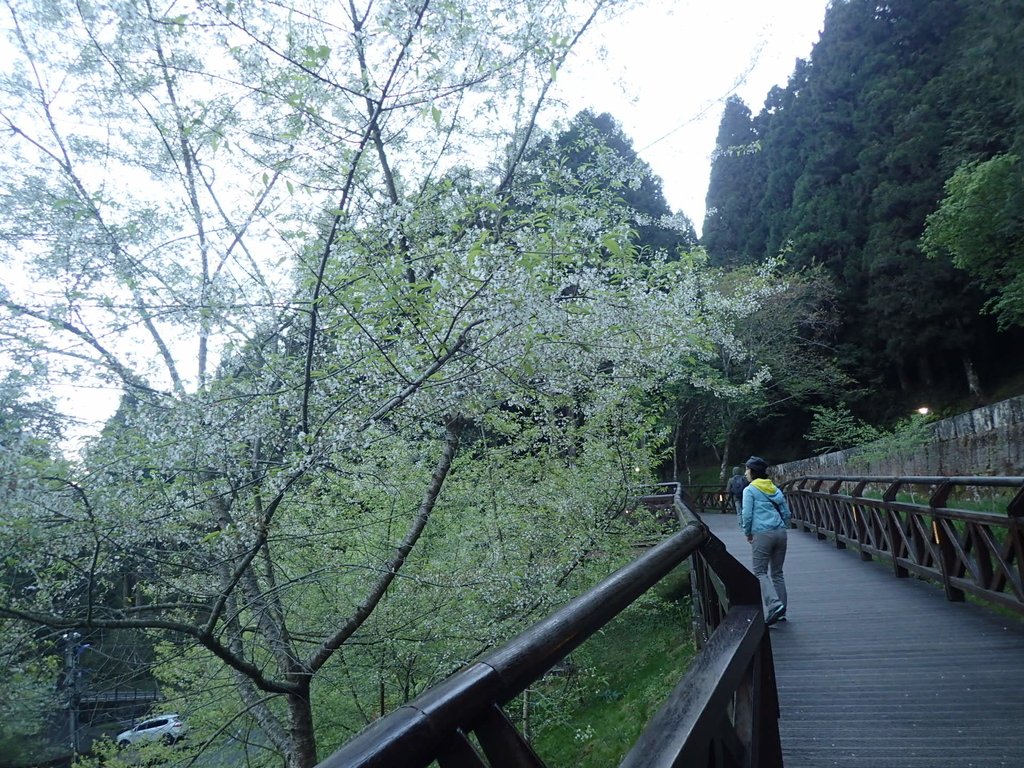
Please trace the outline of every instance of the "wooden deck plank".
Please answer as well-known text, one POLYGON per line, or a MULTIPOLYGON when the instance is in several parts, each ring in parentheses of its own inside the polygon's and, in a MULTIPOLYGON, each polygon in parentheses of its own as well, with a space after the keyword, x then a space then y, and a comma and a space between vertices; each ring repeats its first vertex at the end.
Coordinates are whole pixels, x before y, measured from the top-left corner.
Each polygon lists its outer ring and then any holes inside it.
MULTIPOLYGON (((883 768, 1024 767, 1024 623, 970 603, 948 603, 940 587, 914 579, 897 579, 884 564, 861 561, 854 551, 836 550, 833 544, 796 530, 790 531, 785 571, 789 597, 788 620, 771 629, 781 709, 780 729, 786 768, 812 768, 865 766, 883 768)), ((735 516, 710 513, 703 518, 738 560, 750 567, 750 549, 736 525, 735 516)))

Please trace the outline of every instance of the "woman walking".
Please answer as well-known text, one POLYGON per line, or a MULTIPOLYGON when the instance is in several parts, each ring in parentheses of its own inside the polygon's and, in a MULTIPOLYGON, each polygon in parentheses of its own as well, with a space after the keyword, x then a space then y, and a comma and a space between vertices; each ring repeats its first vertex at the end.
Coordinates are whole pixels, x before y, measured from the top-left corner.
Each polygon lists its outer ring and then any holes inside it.
POLYGON ((765 621, 768 626, 786 618, 787 596, 783 570, 787 546, 787 531, 790 519, 790 510, 784 495, 767 476, 768 463, 760 457, 752 456, 745 463, 746 469, 745 474, 750 483, 743 491, 742 509, 740 517, 740 525, 752 547, 752 560, 753 572, 760 582, 765 621))

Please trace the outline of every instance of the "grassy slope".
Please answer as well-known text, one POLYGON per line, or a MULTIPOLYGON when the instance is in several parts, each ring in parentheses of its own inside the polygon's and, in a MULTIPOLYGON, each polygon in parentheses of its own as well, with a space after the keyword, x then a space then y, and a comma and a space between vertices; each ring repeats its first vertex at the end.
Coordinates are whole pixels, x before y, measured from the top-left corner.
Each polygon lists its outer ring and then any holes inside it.
POLYGON ((686 596, 685 573, 675 573, 656 588, 654 597, 630 609, 585 644, 574 656, 577 667, 572 681, 553 681, 537 694, 539 712, 535 717, 544 721, 536 726, 532 741, 536 750, 551 768, 599 768, 617 764, 636 740, 644 726, 685 672, 695 652, 690 624, 689 600, 686 596), (543 699, 560 693, 566 694, 561 705, 544 707, 543 699))

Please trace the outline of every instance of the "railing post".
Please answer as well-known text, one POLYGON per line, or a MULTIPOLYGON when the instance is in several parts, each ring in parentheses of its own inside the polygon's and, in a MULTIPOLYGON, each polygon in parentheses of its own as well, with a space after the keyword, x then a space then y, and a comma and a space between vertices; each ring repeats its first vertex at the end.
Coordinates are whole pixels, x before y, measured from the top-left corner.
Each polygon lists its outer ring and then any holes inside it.
MULTIPOLYGON (((840 538, 843 529, 841 516, 840 503, 837 499, 832 498, 827 500, 826 505, 829 515, 829 527, 834 531, 835 537, 834 544, 835 548, 841 550, 846 549, 846 544, 840 538)), ((841 489, 842 481, 837 479, 829 488, 828 493, 833 496, 838 495, 841 489)), ((819 535, 819 538, 825 538, 825 535, 819 535)))
POLYGON ((894 575, 898 578, 905 578, 909 577, 909 570, 900 564, 899 560, 902 553, 902 543, 904 540, 904 534, 899 522, 899 517, 893 510, 885 509, 886 523, 888 530, 894 575))
POLYGON ((931 516, 934 535, 940 552, 940 566, 944 591, 948 600, 955 602, 964 602, 966 593, 961 589, 954 587, 951 582, 952 577, 956 574, 957 556, 948 528, 952 527, 951 522, 947 525, 945 520, 939 518, 936 509, 946 506, 952 486, 948 480, 939 484, 929 499, 929 506, 932 512, 931 516))
POLYGON ((769 633, 766 632, 758 650, 753 659, 746 678, 737 691, 736 700, 735 729, 746 753, 750 755, 749 768, 778 768, 782 766, 781 742, 777 725, 780 712, 769 633))
MULTIPOLYGON (((828 519, 828 501, 815 496, 812 500, 816 518, 815 527, 815 535, 818 540, 825 540, 827 537, 827 531, 829 523, 828 519)), ((815 482, 812 490, 815 494, 819 492, 823 481, 819 480, 815 482)))
POLYGON ((857 502, 862 496, 866 481, 862 479, 857 484, 850 492, 851 500, 850 504, 855 540, 860 543, 859 556, 862 561, 871 561, 872 557, 865 549, 863 545, 870 539, 869 533, 870 527, 870 515, 865 515, 865 506, 857 502))

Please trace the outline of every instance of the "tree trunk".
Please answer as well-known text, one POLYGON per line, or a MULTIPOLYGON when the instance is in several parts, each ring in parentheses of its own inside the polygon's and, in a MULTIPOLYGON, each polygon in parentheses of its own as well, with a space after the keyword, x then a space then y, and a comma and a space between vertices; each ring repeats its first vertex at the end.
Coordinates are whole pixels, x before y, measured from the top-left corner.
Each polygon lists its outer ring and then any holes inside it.
POLYGON ((313 768, 317 763, 317 754, 308 686, 301 693, 289 695, 287 700, 289 713, 289 732, 292 748, 286 756, 286 768, 313 768))
POLYGON ((720 479, 723 483, 727 477, 727 468, 730 460, 731 448, 731 434, 726 436, 722 449, 720 460, 720 479))
POLYGON ((966 349, 961 351, 961 358, 969 391, 973 399, 977 402, 983 401, 984 397, 979 377, 970 354, 966 349))
POLYGON ((679 425, 677 424, 672 428, 671 459, 671 468, 670 479, 674 481, 678 479, 678 466, 679 425))
POLYGON ((685 474, 685 483, 681 477, 675 478, 680 482, 689 485, 691 480, 688 459, 689 450, 690 430, 688 429, 682 429, 682 435, 683 435, 681 456, 682 460, 682 469, 685 474))

